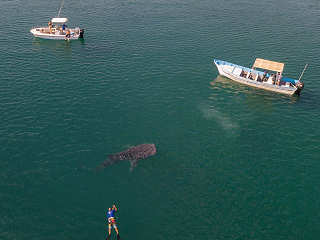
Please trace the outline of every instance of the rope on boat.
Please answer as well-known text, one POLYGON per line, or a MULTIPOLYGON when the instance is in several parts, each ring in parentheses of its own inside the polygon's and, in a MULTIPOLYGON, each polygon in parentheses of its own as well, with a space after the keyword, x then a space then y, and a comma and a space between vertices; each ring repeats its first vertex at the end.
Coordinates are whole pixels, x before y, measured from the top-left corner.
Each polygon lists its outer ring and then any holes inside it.
POLYGON ((57 17, 61 16, 60 15, 60 13, 64 3, 64 0, 62 0, 59 11, 58 12, 58 16, 57 17))

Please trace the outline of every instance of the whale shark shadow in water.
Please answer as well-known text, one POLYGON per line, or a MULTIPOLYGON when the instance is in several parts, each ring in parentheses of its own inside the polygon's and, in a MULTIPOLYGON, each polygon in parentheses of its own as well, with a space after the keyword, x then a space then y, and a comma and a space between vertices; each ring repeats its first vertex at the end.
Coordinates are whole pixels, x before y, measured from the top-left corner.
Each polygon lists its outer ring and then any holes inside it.
POLYGON ((225 132, 226 130, 226 132, 228 136, 232 136, 238 132, 240 128, 239 124, 229 116, 215 109, 214 107, 207 104, 200 104, 199 107, 200 110, 203 114, 204 118, 208 119, 206 120, 210 120, 212 119, 216 121, 225 132))
POLYGON ((136 167, 138 162, 142 159, 144 159, 152 156, 156 154, 156 149, 155 144, 142 144, 135 146, 131 147, 124 151, 117 153, 109 155, 107 160, 102 163, 99 167, 101 170, 101 168, 105 168, 111 165, 120 161, 129 161, 131 165, 130 167, 130 171, 132 171, 134 167, 136 167))

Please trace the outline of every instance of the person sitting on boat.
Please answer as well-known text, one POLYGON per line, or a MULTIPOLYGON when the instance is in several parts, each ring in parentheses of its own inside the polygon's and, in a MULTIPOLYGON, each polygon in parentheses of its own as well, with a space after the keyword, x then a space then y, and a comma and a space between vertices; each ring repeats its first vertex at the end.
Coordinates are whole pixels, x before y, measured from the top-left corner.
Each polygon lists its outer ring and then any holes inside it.
POLYGON ((262 80, 263 82, 267 81, 270 75, 267 71, 264 71, 263 77, 262 80))
POLYGON ((243 68, 240 74, 240 77, 243 77, 244 75, 244 71, 243 68))
POLYGON ((247 72, 244 70, 243 69, 240 76, 245 78, 247 76, 247 72))
POLYGON ((248 78, 252 80, 253 80, 253 77, 252 72, 250 72, 248 78))
POLYGON ((63 23, 62 28, 63 31, 66 30, 66 26, 67 27, 65 23, 63 23))
POLYGON ((262 77, 259 73, 256 80, 259 82, 262 82, 262 77))

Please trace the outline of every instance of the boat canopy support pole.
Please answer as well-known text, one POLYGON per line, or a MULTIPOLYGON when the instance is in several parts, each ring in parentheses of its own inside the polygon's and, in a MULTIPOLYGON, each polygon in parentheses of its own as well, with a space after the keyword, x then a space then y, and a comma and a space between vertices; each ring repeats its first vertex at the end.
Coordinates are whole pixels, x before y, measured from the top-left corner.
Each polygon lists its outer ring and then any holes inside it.
POLYGON ((306 64, 298 80, 299 81, 300 81, 305 71, 308 66, 308 64, 306 64))

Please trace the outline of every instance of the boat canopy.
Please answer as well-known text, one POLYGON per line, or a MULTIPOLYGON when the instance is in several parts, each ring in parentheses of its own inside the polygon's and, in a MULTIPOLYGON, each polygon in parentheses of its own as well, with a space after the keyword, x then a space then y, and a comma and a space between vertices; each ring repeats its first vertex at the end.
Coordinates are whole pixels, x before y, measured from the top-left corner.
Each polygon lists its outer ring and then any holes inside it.
POLYGON ((58 23, 62 24, 67 22, 69 20, 66 18, 52 18, 51 22, 53 23, 57 23, 60 24, 58 23))
POLYGON ((284 63, 276 62, 259 58, 257 58, 254 63, 253 68, 259 68, 268 70, 282 73, 284 68, 284 63))

